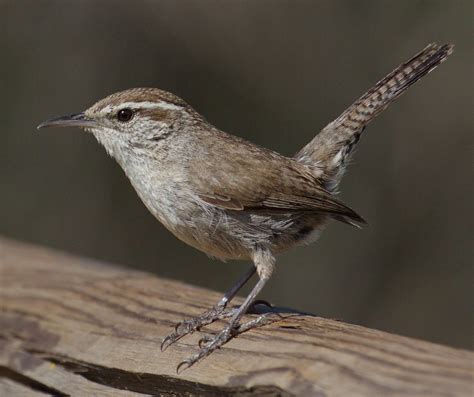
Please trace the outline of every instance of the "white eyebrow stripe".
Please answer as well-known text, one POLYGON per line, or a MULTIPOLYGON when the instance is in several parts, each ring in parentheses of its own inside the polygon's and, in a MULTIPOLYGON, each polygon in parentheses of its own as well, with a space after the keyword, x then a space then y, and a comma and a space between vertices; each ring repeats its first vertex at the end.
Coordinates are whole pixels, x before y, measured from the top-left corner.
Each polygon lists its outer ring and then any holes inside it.
POLYGON ((143 101, 141 102, 125 102, 115 106, 107 105, 101 110, 104 112, 109 112, 114 109, 132 108, 133 109, 154 109, 159 108, 169 110, 180 110, 184 107, 181 106, 162 101, 156 102, 143 101))

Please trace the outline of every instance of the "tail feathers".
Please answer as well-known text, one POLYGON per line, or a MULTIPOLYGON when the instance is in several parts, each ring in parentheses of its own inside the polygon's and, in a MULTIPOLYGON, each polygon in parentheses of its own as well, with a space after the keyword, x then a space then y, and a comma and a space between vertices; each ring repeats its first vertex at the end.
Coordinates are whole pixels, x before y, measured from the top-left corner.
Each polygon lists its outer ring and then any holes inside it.
POLYGON ((436 44, 431 44, 409 60, 405 62, 384 78, 357 100, 334 121, 327 126, 295 156, 298 160, 311 167, 323 183, 326 189, 334 190, 342 177, 346 163, 365 126, 405 91, 410 86, 441 64, 453 51, 453 45, 447 44, 440 46, 436 44))

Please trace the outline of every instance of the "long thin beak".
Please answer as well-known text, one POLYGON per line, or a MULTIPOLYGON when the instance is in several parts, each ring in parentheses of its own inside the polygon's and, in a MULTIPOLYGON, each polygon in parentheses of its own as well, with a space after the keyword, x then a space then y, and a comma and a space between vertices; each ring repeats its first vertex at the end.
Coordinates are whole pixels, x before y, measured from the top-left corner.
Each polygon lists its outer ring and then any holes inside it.
POLYGON ((92 128, 97 127, 96 121, 89 118, 82 112, 75 114, 54 118, 46 121, 38 125, 37 128, 38 129, 50 127, 73 127, 92 128))

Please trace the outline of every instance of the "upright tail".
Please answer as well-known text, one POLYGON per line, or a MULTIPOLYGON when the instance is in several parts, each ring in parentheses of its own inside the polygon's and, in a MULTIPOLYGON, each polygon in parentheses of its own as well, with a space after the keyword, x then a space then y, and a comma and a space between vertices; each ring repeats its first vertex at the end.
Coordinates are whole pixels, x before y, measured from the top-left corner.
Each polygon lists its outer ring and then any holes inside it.
POLYGON ((329 124, 310 142, 297 153, 295 159, 311 167, 316 175, 320 178, 324 187, 331 192, 335 190, 344 172, 346 163, 365 126, 408 88, 417 81, 434 69, 448 57, 453 52, 453 45, 447 44, 440 46, 434 43, 429 45, 420 52, 394 70, 358 99, 335 120, 329 124))

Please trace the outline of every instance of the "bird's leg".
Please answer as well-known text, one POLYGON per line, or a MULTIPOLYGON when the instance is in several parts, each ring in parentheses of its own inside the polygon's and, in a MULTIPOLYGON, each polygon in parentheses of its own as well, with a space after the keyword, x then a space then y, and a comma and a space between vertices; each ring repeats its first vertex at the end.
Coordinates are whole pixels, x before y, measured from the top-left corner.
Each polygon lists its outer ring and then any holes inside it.
POLYGON ((252 266, 229 291, 227 291, 220 301, 215 306, 209 310, 196 317, 182 321, 175 326, 175 331, 162 340, 161 349, 163 352, 168 347, 183 337, 199 329, 203 326, 207 325, 217 320, 231 317, 237 310, 236 308, 232 309, 226 309, 227 304, 233 299, 238 292, 255 273, 256 271, 256 267, 252 265, 252 266))
MULTIPOLYGON (((272 273, 274 264, 274 259, 269 252, 257 252, 254 256, 254 260, 260 279, 242 304, 231 318, 228 325, 221 331, 213 337, 206 337, 200 341, 200 348, 199 352, 195 354, 188 359, 180 363, 177 368, 177 373, 181 369, 188 368, 207 356, 230 340, 239 333, 239 322, 242 317, 247 311, 254 301, 257 296, 269 279, 272 273), (201 347, 202 343, 205 346, 201 347)), ((266 320, 267 316, 262 315, 255 321, 251 321, 242 325, 244 327, 242 332, 268 323, 266 320)))

